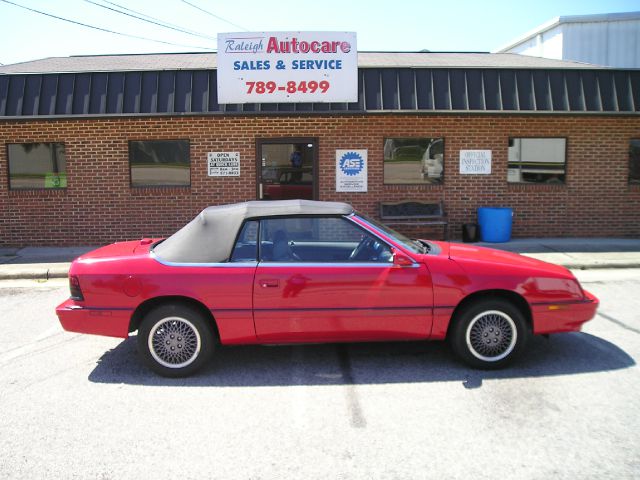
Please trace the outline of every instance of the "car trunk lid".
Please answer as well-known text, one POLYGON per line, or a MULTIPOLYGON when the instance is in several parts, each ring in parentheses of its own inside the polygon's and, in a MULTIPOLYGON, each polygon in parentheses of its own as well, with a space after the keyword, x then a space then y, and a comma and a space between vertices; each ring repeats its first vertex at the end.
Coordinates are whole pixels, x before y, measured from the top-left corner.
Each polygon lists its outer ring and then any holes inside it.
POLYGON ((77 260, 82 262, 103 261, 108 259, 124 257, 128 256, 148 254, 150 248, 154 241, 153 239, 141 239, 143 240, 133 241, 119 242, 104 246, 89 252, 80 256, 77 260))

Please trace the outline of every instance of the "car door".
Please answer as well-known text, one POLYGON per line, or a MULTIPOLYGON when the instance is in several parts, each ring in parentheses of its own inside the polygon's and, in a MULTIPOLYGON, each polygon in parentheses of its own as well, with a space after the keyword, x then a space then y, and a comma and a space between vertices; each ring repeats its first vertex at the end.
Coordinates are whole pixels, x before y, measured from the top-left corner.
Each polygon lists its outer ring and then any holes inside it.
POLYGON ((391 246, 347 218, 341 217, 289 217, 263 219, 260 223, 260 259, 255 275, 253 304, 256 333, 260 342, 308 342, 426 338, 430 332, 432 319, 432 282, 426 266, 418 263, 402 266, 393 263, 391 246))

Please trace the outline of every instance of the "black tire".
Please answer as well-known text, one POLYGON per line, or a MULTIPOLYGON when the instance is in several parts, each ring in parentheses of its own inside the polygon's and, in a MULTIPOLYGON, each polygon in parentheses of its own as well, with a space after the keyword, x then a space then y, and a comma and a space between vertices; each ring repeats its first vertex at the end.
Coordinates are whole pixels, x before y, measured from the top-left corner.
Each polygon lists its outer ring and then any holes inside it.
POLYGON ((138 331, 137 341, 139 352, 144 362, 155 372, 166 377, 185 377, 194 373, 210 360, 215 348, 215 338, 209 320, 198 310, 186 305, 176 304, 165 304, 155 308, 145 315, 138 331))
POLYGON ((530 335, 523 313, 509 301, 499 298, 488 298, 476 301, 464 307, 455 315, 449 337, 453 351, 462 361, 475 368, 491 370, 502 368, 511 363, 524 349, 530 335))

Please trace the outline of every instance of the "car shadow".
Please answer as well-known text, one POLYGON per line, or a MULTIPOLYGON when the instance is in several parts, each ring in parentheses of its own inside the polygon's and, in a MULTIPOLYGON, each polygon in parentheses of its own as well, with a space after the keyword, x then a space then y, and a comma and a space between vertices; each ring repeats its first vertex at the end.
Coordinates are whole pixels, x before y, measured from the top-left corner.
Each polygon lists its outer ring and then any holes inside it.
POLYGON ((595 336, 584 333, 565 333, 531 339, 526 352, 509 368, 496 371, 473 370, 458 362, 444 342, 414 342, 335 344, 288 346, 243 346, 218 348, 211 364, 190 378, 170 379, 158 376, 142 365, 137 353, 135 337, 130 337, 103 355, 89 376, 91 382, 114 384, 185 386, 201 387, 214 386, 233 387, 264 386, 327 385, 415 383, 458 381, 466 388, 479 388, 486 379, 505 379, 567 375, 617 370, 635 366, 635 360, 614 344, 595 336))

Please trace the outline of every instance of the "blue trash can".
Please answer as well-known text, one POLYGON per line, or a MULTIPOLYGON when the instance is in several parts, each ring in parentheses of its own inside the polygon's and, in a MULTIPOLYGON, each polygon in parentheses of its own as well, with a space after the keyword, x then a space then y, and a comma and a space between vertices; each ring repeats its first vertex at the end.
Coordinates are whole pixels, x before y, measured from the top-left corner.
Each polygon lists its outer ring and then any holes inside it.
POLYGON ((486 242, 499 243, 510 241, 511 236, 513 211, 511 208, 497 207, 480 207, 478 210, 478 222, 480 229, 481 240, 486 242))

